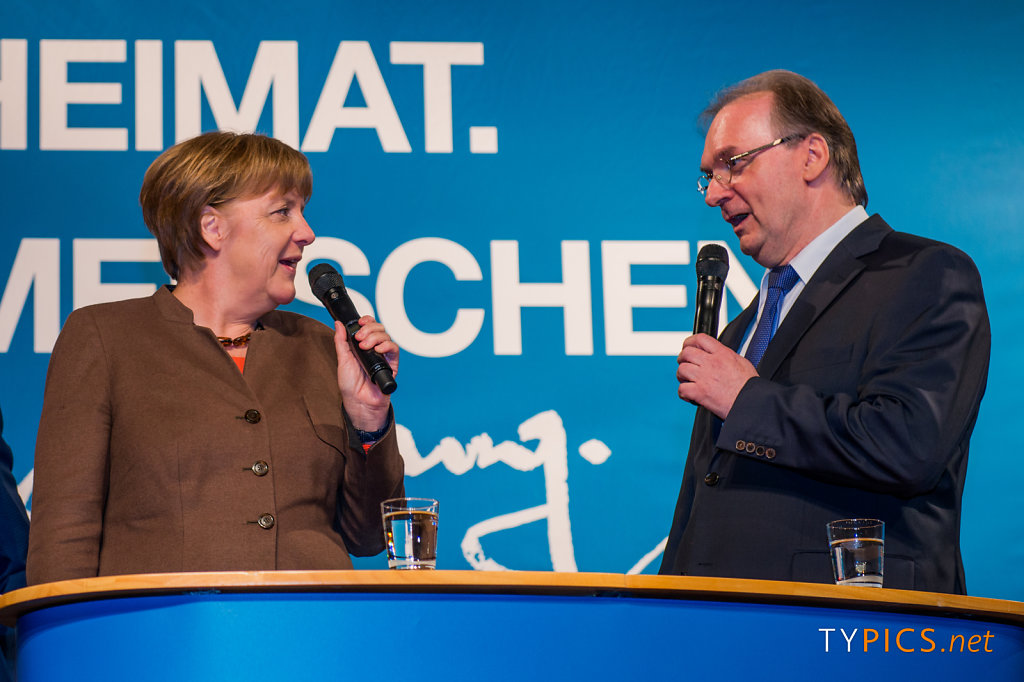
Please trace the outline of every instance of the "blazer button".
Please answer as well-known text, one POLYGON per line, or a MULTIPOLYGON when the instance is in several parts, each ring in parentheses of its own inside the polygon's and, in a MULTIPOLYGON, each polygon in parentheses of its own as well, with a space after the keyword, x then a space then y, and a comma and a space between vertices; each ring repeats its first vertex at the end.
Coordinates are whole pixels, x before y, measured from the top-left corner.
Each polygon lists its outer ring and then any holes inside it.
POLYGON ((258 410, 254 409, 250 409, 245 412, 244 418, 248 423, 255 424, 261 422, 261 414, 258 410))
POLYGON ((709 472, 704 478, 704 482, 706 486, 712 487, 718 484, 720 479, 719 475, 715 472, 709 472))
POLYGON ((736 450, 740 451, 744 451, 746 447, 746 442, 743 440, 738 440, 735 445, 736 450))
POLYGON ((273 515, 269 513, 263 513, 258 517, 257 522, 260 527, 264 529, 270 529, 274 527, 275 523, 275 519, 273 515))
POLYGON ((773 448, 767 448, 765 452, 765 454, 766 458, 771 459, 775 458, 777 453, 775 449, 773 448))
POLYGON ((757 446, 755 453, 758 456, 764 456, 766 452, 764 446, 757 446))
POLYGON ((746 452, 751 454, 755 452, 756 447, 757 447, 755 443, 751 442, 747 442, 746 445, 746 452))
POLYGON ((257 476, 261 477, 266 475, 269 470, 269 466, 267 462, 261 460, 254 463, 251 468, 252 472, 257 476))

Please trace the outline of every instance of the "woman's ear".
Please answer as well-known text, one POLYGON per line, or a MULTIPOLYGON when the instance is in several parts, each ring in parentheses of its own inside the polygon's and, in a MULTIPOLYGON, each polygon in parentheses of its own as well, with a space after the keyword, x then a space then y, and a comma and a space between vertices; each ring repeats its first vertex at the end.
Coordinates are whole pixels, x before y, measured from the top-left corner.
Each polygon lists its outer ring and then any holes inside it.
POLYGON ((201 210, 200 217, 200 232, 204 242, 208 248, 215 253, 219 251, 226 234, 224 217, 222 213, 213 206, 207 205, 201 210))

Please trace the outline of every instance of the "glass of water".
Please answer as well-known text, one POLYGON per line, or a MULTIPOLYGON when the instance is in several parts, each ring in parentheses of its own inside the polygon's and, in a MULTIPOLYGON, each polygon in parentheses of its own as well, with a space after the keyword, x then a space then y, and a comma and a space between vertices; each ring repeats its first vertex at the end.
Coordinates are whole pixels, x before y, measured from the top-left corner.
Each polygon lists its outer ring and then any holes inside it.
POLYGON ((882 587, 883 579, 884 522, 876 519, 843 519, 827 523, 827 532, 836 584, 882 587))
POLYGON ((439 503, 436 499, 405 497, 386 500, 381 503, 384 530, 389 567, 393 569, 434 569, 436 565, 436 547, 439 503))

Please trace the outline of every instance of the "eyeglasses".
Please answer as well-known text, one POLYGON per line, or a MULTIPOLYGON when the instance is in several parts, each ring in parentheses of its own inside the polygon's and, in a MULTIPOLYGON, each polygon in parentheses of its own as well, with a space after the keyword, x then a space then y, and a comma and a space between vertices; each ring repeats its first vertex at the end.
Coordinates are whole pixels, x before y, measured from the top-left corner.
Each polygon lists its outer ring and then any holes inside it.
POLYGON ((731 185, 733 175, 736 171, 737 163, 758 153, 802 137, 802 135, 792 134, 775 140, 769 143, 731 157, 727 159, 719 159, 713 166, 710 172, 702 173, 697 180, 697 190, 703 196, 714 179, 727 188, 731 185))

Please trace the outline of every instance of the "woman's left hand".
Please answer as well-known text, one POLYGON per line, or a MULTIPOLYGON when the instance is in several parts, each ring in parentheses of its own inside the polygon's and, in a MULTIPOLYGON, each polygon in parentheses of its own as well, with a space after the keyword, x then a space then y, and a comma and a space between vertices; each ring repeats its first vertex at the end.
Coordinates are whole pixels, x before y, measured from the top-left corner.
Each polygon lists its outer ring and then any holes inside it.
MULTIPOLYGON (((339 322, 335 322, 335 335, 334 339, 338 357, 338 382, 345 409, 354 426, 363 431, 377 431, 385 426, 390 406, 390 397, 382 393, 369 377, 348 342, 346 328, 339 322)), ((399 347, 386 332, 383 325, 367 314, 359 319, 360 329, 354 334, 355 340, 361 349, 372 349, 385 358, 396 376, 398 368, 399 347)))

